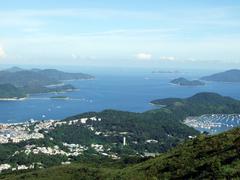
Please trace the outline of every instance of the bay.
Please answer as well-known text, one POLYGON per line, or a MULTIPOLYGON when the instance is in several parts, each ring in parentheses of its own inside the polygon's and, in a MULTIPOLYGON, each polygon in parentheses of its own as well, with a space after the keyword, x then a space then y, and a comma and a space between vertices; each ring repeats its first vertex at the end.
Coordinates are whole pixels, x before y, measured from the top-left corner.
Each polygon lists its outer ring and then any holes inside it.
POLYGON ((238 99, 240 99, 240 83, 217 83, 209 82, 204 86, 189 87, 172 85, 168 82, 174 78, 182 76, 191 79, 196 79, 204 75, 210 74, 210 71, 185 71, 182 73, 154 73, 144 70, 146 71, 117 71, 106 73, 94 71, 90 72, 97 77, 93 80, 89 80, 67 81, 66 84, 71 84, 78 88, 78 91, 69 92, 58 94, 57 95, 64 96, 68 96, 70 100, 58 99, 51 99, 52 96, 57 96, 54 94, 40 94, 30 95, 29 98, 23 101, 0 101, 0 123, 10 123, 23 122, 32 119, 38 120, 55 119, 60 119, 84 112, 95 111, 100 111, 106 109, 112 109, 136 112, 143 112, 155 108, 157 108, 149 103, 152 100, 161 98, 176 97, 182 98, 191 96, 199 92, 215 92, 238 99))

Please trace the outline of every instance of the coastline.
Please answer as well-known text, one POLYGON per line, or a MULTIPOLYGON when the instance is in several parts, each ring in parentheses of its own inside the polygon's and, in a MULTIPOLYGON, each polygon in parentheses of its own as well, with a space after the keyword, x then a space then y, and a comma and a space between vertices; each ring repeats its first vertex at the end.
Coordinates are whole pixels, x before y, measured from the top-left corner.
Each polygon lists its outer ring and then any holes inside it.
POLYGON ((65 98, 65 96, 61 97, 56 96, 54 97, 50 97, 50 99, 55 100, 70 100, 70 97, 66 96, 65 98))
POLYGON ((152 102, 149 102, 150 105, 157 107, 162 108, 166 107, 166 105, 156 104, 152 102))
MULTIPOLYGON (((12 97, 0 98, 0 101, 22 101, 27 99, 29 95, 40 94, 60 94, 70 92, 80 91, 80 89, 78 88, 74 88, 72 89, 68 89, 57 91, 42 92, 36 93, 30 93, 26 95, 28 96, 19 98, 17 97, 12 97)), ((53 87, 60 87, 65 85, 64 81, 71 81, 86 80, 94 80, 95 78, 94 76, 93 78, 83 79, 75 79, 67 80, 63 80, 62 83, 54 84, 52 84, 45 86, 50 88, 53 87)))
POLYGON ((170 82, 168 84, 181 87, 195 87, 206 86, 206 83, 201 85, 183 85, 170 82))
POLYGON ((38 119, 34 119, 34 121, 28 120, 23 121, 19 122, 7 123, 9 122, 3 123, 5 122, 0 122, 0 126, 20 126, 28 124, 31 125, 41 122, 51 122, 49 121, 54 122, 58 122, 63 120, 59 119, 50 119, 52 118, 44 120, 38 119))
POLYGON ((63 84, 65 83, 63 82, 67 82, 78 81, 82 81, 91 80, 95 80, 96 78, 97 77, 93 77, 89 78, 86 78, 74 79, 62 80, 63 84))
POLYGON ((0 101, 22 101, 27 99, 27 97, 19 98, 14 98, 16 97, 12 98, 0 98, 0 101))
POLYGON ((44 87, 51 88, 63 86, 66 84, 64 83, 60 83, 56 84, 51 84, 44 87))

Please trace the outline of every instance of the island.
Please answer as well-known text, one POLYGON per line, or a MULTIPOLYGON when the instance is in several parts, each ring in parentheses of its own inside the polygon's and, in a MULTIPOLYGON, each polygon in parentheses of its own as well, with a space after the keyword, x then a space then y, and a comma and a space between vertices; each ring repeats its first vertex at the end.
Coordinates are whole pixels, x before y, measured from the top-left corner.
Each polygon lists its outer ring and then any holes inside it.
POLYGON ((51 98, 51 99, 64 100, 69 100, 69 97, 67 96, 54 96, 52 97, 51 98))
POLYGON ((0 100, 8 101, 15 100, 23 100, 27 96, 24 92, 24 91, 10 84, 0 84, 0 100))
POLYGON ((24 69, 20 70, 20 68, 15 67, 13 68, 12 68, 0 71, 0 84, 4 84, 8 83, 13 85, 17 87, 30 86, 37 86, 35 85, 42 86, 46 86, 51 85, 60 84, 64 81, 69 80, 86 80, 93 79, 94 77, 88 74, 80 73, 70 73, 61 71, 54 69, 33 69, 27 70, 29 69, 24 69))
POLYGON ((26 97, 28 94, 45 93, 63 92, 77 90, 74 86, 70 84, 64 84, 70 80, 87 80, 94 79, 94 76, 88 74, 80 73, 70 73, 61 71, 54 69, 36 69, 36 68, 28 70, 16 67, 11 68, 0 71, 0 84, 2 84, 0 99, 18 99, 26 97))
POLYGON ((201 81, 197 80, 188 80, 184 78, 180 77, 180 78, 175 79, 170 82, 171 83, 176 85, 185 86, 201 86, 205 85, 205 83, 201 81))
POLYGON ((205 76, 201 78, 202 80, 216 82, 240 82, 240 70, 238 69, 233 69, 223 72, 217 73, 209 76, 205 76))
POLYGON ((167 71, 161 70, 154 70, 156 71, 152 71, 152 73, 167 74, 171 74, 178 73, 182 73, 180 71, 176 70, 170 71, 172 70, 165 70, 167 71))

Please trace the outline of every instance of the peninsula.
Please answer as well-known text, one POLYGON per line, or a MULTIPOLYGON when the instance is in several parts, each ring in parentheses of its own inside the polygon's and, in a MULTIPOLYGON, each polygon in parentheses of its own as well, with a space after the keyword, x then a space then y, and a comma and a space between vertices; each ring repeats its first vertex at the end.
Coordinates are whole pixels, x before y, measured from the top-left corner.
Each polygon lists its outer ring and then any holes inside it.
POLYGON ((65 84, 65 81, 70 80, 87 80, 95 78, 89 74, 79 73, 69 73, 61 71, 54 69, 33 69, 27 70, 16 67, 11 68, 0 71, 0 99, 7 100, 17 100, 25 97, 29 94, 42 93, 61 92, 77 90, 74 86, 70 84, 65 84))
POLYGON ((233 69, 223 72, 217 73, 209 76, 205 76, 201 78, 202 80, 216 82, 232 82, 237 83, 235 82, 240 82, 240 70, 238 69, 233 69))

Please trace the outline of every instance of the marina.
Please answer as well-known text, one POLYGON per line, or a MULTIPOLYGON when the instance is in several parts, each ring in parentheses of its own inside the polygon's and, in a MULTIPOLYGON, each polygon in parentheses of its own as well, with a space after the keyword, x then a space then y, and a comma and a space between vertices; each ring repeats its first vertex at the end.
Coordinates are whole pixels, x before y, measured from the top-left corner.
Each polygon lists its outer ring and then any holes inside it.
POLYGON ((184 120, 184 124, 185 124, 198 130, 202 132, 207 132, 211 134, 214 134, 229 130, 230 129, 240 126, 240 114, 207 114, 197 117, 189 117, 184 120))

